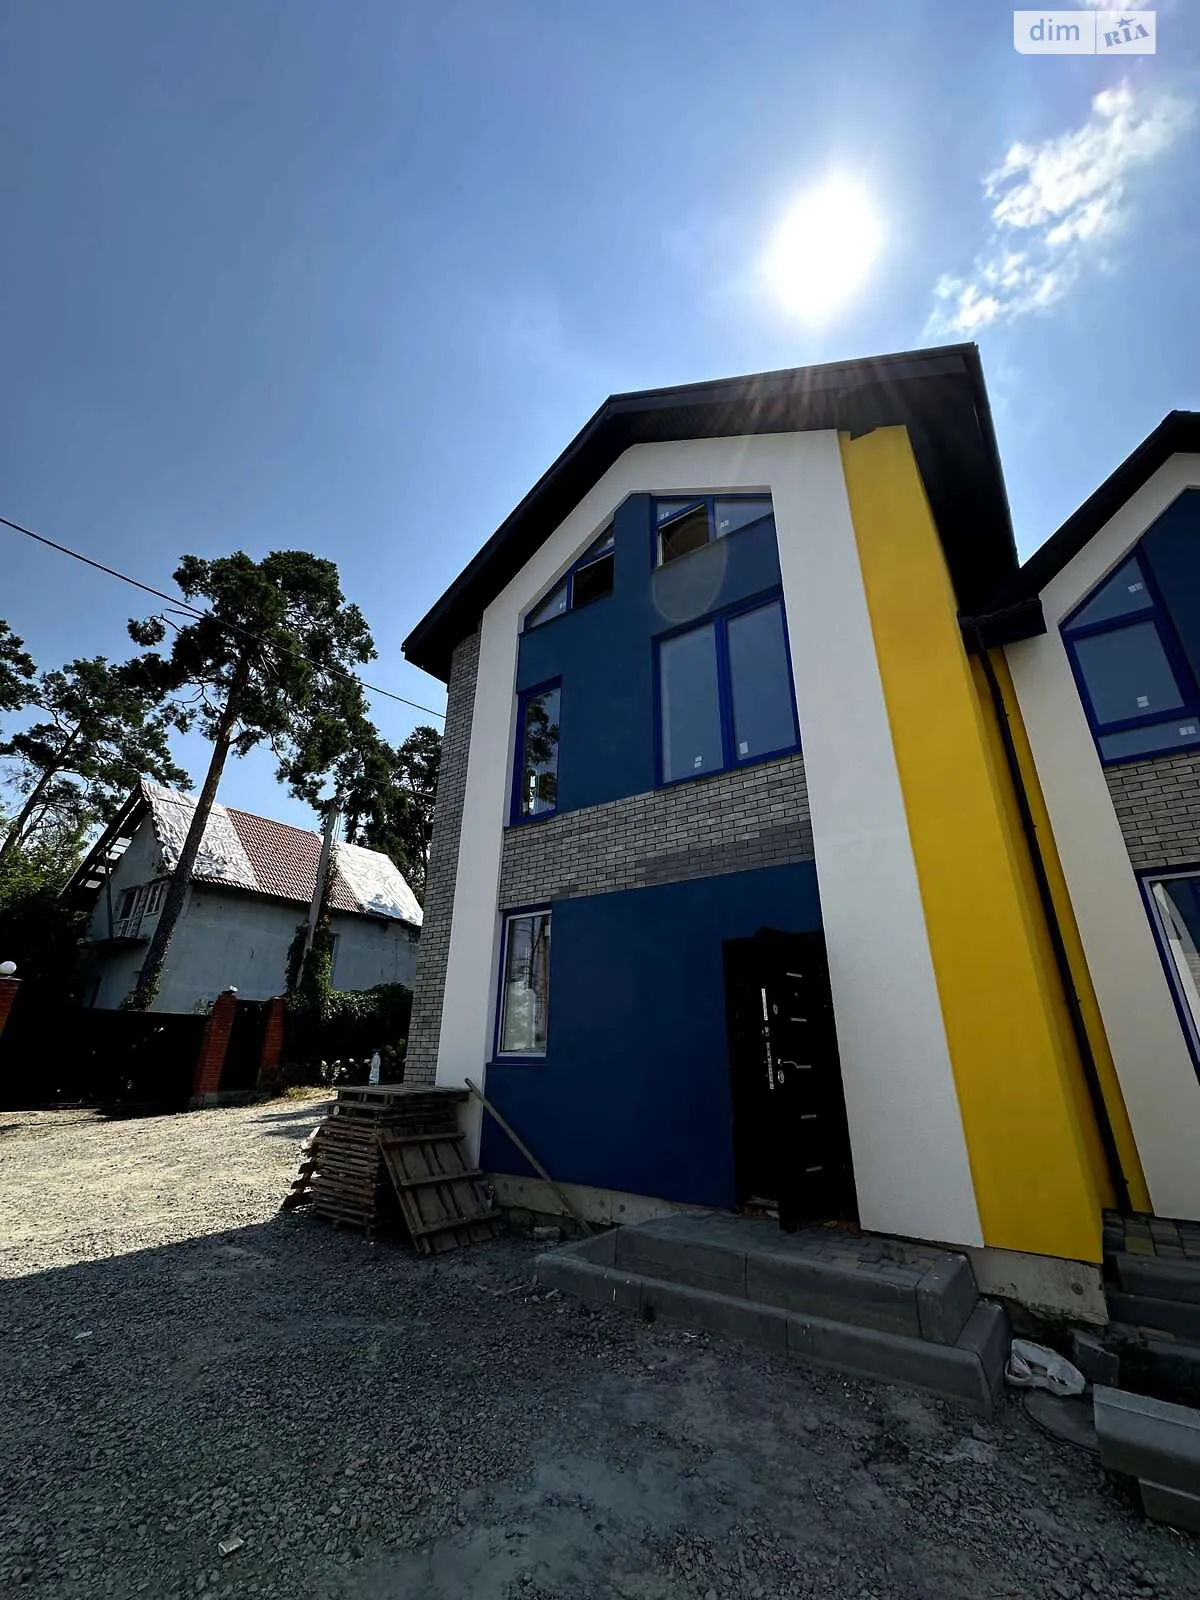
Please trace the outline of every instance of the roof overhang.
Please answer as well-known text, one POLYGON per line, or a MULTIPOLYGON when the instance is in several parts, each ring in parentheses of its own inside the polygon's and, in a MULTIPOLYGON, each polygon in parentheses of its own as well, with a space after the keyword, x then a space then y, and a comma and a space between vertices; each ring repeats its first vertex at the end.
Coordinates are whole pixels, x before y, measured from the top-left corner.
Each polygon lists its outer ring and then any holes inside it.
POLYGON ((624 451, 637 444, 757 434, 835 429, 859 436, 881 426, 903 426, 908 430, 961 609, 972 612, 1016 571, 1017 558, 995 436, 977 346, 966 344, 614 396, 606 401, 403 642, 406 659, 446 682, 454 647, 477 628, 484 611, 624 451))

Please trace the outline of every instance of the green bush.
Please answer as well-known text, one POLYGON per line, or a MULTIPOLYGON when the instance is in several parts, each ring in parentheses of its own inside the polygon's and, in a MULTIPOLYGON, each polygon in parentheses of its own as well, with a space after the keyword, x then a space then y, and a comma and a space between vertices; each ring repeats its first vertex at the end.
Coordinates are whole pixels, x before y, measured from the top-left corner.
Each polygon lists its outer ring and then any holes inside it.
POLYGON ((320 1070, 331 1071, 331 1063, 339 1062, 345 1071, 341 1082, 366 1082, 371 1054, 378 1049, 381 1056, 381 1078, 393 1082, 401 1076, 412 1001, 411 991, 401 984, 390 984, 359 992, 325 990, 315 1004, 305 996, 293 995, 288 1004, 285 1056, 290 1081, 329 1081, 320 1070))

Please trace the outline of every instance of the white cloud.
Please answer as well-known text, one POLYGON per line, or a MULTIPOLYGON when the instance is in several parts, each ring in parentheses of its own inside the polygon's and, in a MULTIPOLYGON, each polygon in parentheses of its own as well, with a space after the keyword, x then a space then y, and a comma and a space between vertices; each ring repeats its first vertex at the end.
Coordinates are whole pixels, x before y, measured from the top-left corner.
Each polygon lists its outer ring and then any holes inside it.
MULTIPOLYGON (((1084 5, 1096 9, 1111 11, 1117 9, 1111 4, 1111 0, 1083 0, 1084 5)), ((1131 10, 1144 9, 1153 4, 1155 0, 1129 0, 1129 4, 1122 8, 1127 11, 1131 10)))
POLYGON ((1036 145, 1013 144, 1003 161, 983 182, 991 203, 991 233, 985 249, 967 276, 943 275, 935 286, 935 307, 927 326, 927 333, 971 334, 993 323, 1049 308, 1069 293, 1090 261, 1128 226, 1131 214, 1128 190, 1131 177, 1167 152, 1191 122, 1193 105, 1169 93, 1134 89, 1127 84, 1102 91, 1093 99, 1090 116, 1080 127, 1036 145))

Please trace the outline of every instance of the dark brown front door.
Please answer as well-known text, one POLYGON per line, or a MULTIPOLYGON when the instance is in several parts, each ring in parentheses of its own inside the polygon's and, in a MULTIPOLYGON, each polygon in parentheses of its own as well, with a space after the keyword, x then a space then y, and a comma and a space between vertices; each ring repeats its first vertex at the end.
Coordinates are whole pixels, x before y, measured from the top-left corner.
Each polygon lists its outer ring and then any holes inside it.
POLYGON ((782 934, 764 930, 754 937, 724 943, 727 1027, 733 1104, 735 1169, 740 1205, 760 1200, 776 1204, 785 1229, 810 1220, 853 1220, 856 1216, 854 1181, 824 939, 820 933, 782 934))

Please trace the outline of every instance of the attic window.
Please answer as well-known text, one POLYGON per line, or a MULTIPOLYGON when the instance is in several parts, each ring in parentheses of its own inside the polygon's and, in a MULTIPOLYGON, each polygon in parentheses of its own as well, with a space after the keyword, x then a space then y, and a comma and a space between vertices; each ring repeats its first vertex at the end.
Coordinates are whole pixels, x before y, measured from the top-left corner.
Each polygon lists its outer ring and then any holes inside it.
POLYGON ((704 502, 697 506, 687 509, 659 527, 659 564, 663 565, 710 543, 708 507, 704 502))
POLYGON ((1101 759, 1106 763, 1135 760, 1200 744, 1200 688, 1166 609, 1158 597, 1147 563, 1134 554, 1062 624, 1062 634, 1101 759))
POLYGON ((662 499, 655 502, 656 565, 662 566, 704 547, 715 540, 769 519, 774 514, 770 496, 746 495, 662 499))
POLYGON ((557 586, 527 614, 525 621, 526 632, 570 611, 578 609, 613 592, 615 572, 615 538, 611 524, 587 549, 557 586))
POLYGON ((572 582, 572 604, 574 609, 612 593, 614 582, 615 557, 610 553, 575 570, 572 582))

